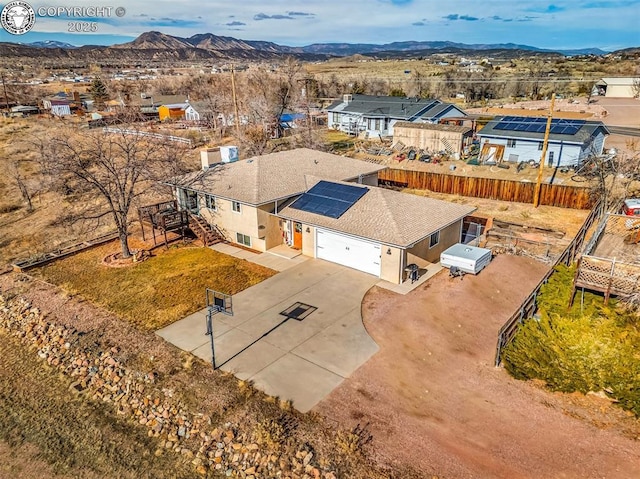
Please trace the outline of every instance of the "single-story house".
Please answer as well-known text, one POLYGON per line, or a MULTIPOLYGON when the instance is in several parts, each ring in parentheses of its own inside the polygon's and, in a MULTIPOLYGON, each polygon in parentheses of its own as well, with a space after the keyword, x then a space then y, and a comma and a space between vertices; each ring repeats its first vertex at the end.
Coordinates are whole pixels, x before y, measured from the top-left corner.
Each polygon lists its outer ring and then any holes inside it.
POLYGON ((640 97, 640 77, 606 77, 599 80, 595 85, 593 90, 593 94, 607 97, 630 98, 640 97))
POLYGON ((194 101, 196 102, 188 102, 188 106, 184 111, 184 118, 188 121, 192 121, 196 122, 203 121, 212 120, 216 117, 216 113, 210 104, 206 102, 194 101))
MULTIPOLYGON (((510 162, 531 161, 540 162, 547 119, 540 117, 498 116, 486 124, 477 134, 480 144, 481 151, 479 161, 486 162, 493 159, 499 161, 503 159, 510 162)), ((568 119, 552 119, 545 162, 548 167, 566 166, 577 166, 591 156, 597 156, 603 153, 605 139, 610 133, 606 126, 600 121, 592 121, 568 119)))
POLYGON ((384 96, 355 95, 345 94, 343 98, 334 102, 327 108, 329 128, 339 130, 349 134, 356 135, 365 132, 370 136, 379 137, 394 136, 394 124, 399 121, 422 123, 439 123, 448 118, 462 119, 467 117, 466 113, 455 105, 435 99, 409 98, 384 96))
POLYGON ((418 123, 406 122, 398 122, 394 125, 393 144, 399 141, 408 146, 423 149, 433 152, 445 151, 450 155, 459 159, 465 148, 470 146, 473 140, 473 130, 469 127, 445 124, 418 123))
POLYGON ((153 95, 142 93, 140 100, 131 101, 131 106, 137 106, 142 114, 150 118, 157 117, 159 116, 159 108, 163 105, 177 104, 188 103, 188 95, 153 95))
POLYGON ((265 155, 231 163, 220 164, 167 181, 173 188, 180 207, 200 216, 221 230, 228 241, 259 251, 265 251, 286 243, 306 255, 334 262, 375 275, 392 283, 402 283, 406 266, 412 255, 437 263, 441 251, 461 240, 463 218, 476 208, 393 191, 377 187, 378 173, 384 166, 304 148, 265 155))

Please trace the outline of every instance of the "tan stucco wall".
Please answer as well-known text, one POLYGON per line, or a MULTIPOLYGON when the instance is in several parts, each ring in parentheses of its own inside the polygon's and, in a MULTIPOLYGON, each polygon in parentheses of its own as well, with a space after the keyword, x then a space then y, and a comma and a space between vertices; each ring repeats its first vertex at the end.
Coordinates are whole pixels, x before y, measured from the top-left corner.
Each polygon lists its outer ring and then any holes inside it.
POLYGON ((316 241, 316 228, 313 226, 302 224, 302 255, 309 256, 315 258, 316 256, 315 239, 316 241), (309 229, 309 232, 306 230, 309 229))
POLYGON ((432 263, 438 263, 440 259, 440 253, 449 247, 459 242, 461 238, 462 224, 462 220, 454 223, 440 231, 440 236, 439 243, 432 248, 429 248, 430 238, 428 237, 408 250, 409 253, 424 259, 432 263))
POLYGON ((400 270, 401 266, 401 262, 406 255, 406 250, 398 248, 381 245, 381 271, 380 278, 386 281, 397 284, 401 283, 402 279, 402 275, 400 270), (386 253, 391 250, 391 255, 386 253))
POLYGON ((264 221, 259 224, 258 217, 258 208, 242 204, 240 213, 232 211, 232 201, 219 198, 216 198, 216 210, 212 211, 202 207, 201 203, 200 213, 203 218, 209 222, 217 225, 222 231, 229 242, 236 243, 237 241, 236 233, 241 233, 251 237, 251 248, 258 251, 266 251, 265 235, 266 231, 257 227, 262 224, 268 227, 268 214, 264 211, 260 211, 260 219, 264 221))

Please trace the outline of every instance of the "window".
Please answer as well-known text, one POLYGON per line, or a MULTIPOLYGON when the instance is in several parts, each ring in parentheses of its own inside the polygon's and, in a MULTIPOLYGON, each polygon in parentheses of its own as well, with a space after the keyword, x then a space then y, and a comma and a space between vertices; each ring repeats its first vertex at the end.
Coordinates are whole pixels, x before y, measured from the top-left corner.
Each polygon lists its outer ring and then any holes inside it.
POLYGON ((236 234, 237 238, 237 243, 250 247, 251 247, 251 240, 250 236, 242 234, 243 233, 238 233, 236 234))
POLYGON ((341 120, 340 115, 339 113, 334 113, 336 112, 332 113, 332 123, 340 123, 341 120))
POLYGON ((507 142, 507 147, 514 148, 516 147, 516 140, 512 139, 509 139, 507 142))
POLYGON ((241 206, 240 202, 234 201, 232 201, 232 210, 235 212, 240 213, 241 211, 241 206))
POLYGON ((554 158, 554 151, 549 151, 548 158, 548 166, 553 166, 554 158))
POLYGON ((538 145, 538 150, 541 151, 543 150, 543 142, 539 142, 538 145))
POLYGON ((213 209, 211 210, 216 210, 216 200, 214 196, 209 195, 205 195, 205 202, 206 208, 213 209))
POLYGON ((430 237, 430 239, 429 248, 433 248, 435 246, 439 243, 439 239, 440 231, 436 231, 438 232, 432 234, 430 237))

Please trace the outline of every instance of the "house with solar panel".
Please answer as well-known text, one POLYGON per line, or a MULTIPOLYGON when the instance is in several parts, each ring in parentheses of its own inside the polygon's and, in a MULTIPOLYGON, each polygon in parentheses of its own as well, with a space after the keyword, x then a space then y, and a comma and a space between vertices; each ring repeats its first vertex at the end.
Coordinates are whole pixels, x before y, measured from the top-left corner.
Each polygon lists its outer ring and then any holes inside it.
POLYGON ((403 283, 408 263, 438 262, 441 252, 461 240, 464 217, 476 210, 472 206, 456 204, 378 187, 378 173, 384 166, 313 150, 301 148, 225 163, 204 164, 203 170, 190 173, 165 182, 173 188, 179 209, 206 222, 229 242, 248 249, 263 252, 286 245, 308 256, 333 262, 374 275, 392 283, 403 283))
POLYGON ((362 133, 367 133, 369 137, 384 137, 393 136, 394 132, 393 127, 397 121, 438 124, 446 120, 447 122, 461 125, 463 120, 467 118, 467 114, 455 105, 435 99, 412 98, 353 94, 345 94, 342 99, 334 101, 326 110, 328 114, 328 124, 329 128, 342 131, 351 135, 358 135, 362 133))
MULTIPOLYGON (((487 164, 493 164, 505 161, 516 163, 523 162, 540 162, 547 120, 542 117, 500 116, 487 123, 477 134, 480 144, 479 162, 487 164)), ((611 133, 602 122, 571 119, 557 119, 552 119, 545 162, 547 167, 566 167, 579 165, 590 157, 602 155, 604 149, 605 137, 611 133)))

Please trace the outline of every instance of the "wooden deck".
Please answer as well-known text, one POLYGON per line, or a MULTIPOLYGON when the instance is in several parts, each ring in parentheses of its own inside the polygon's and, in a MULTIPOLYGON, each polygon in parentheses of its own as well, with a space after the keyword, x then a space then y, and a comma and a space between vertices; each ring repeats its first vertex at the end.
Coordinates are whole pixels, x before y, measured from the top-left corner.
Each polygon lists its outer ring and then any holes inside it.
POLYGON ((615 258, 617 261, 632 264, 640 264, 640 245, 637 241, 640 237, 640 218, 635 218, 622 215, 609 215, 604 231, 592 255, 601 258, 615 258))
POLYGON ((640 218, 608 213, 599 227, 595 237, 596 243, 579 261, 574 282, 573 295, 578 287, 603 293, 606 303, 611 295, 626 296, 636 293, 640 288, 640 218))

